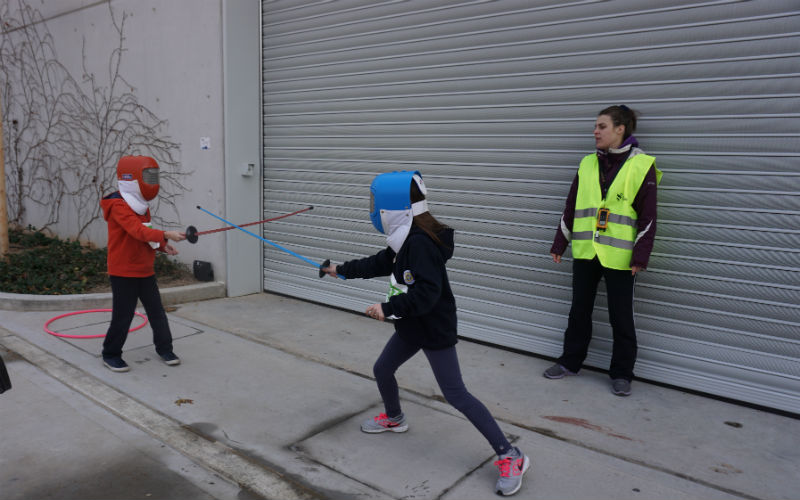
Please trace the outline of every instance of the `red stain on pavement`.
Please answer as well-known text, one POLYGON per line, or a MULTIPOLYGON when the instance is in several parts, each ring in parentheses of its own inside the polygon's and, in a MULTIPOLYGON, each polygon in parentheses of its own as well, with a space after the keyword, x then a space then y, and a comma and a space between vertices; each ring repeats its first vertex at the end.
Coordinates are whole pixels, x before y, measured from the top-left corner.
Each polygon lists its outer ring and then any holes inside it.
POLYGON ((608 436, 631 441, 635 441, 634 439, 627 436, 615 433, 612 429, 589 422, 585 419, 572 417, 558 416, 543 416, 543 418, 553 421, 573 425, 602 433, 608 436))

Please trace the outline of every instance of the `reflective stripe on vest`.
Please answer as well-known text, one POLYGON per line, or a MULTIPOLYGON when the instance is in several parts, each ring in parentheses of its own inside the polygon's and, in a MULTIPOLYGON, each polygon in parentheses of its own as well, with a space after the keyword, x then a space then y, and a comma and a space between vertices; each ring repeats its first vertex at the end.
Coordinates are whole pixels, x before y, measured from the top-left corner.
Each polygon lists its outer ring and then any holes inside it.
MULTIPOLYGON (((578 173, 579 180, 572 234, 572 252, 575 259, 591 259, 597 256, 603 266, 612 269, 629 270, 632 252, 637 233, 637 215, 631 206, 650 167, 655 161, 654 157, 643 154, 637 154, 628 158, 620 169, 608 190, 606 199, 603 199, 599 183, 599 164, 596 154, 586 155, 581 162, 578 173), (599 208, 609 209, 608 226, 604 231, 596 229, 599 208)), ((660 171, 656 176, 660 181, 660 171)))

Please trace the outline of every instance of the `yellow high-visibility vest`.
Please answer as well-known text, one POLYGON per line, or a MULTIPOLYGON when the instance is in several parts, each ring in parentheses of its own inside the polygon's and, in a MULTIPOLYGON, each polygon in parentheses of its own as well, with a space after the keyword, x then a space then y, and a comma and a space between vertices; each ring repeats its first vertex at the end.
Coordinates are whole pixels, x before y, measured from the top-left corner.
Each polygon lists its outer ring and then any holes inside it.
MULTIPOLYGON (((599 181, 599 163, 596 154, 590 154, 582 159, 578 173, 579 184, 577 193, 572 238, 572 252, 574 258, 591 260, 596 256, 604 267, 621 270, 630 270, 632 253, 637 234, 637 223, 638 215, 632 207, 633 201, 639 190, 650 167, 654 165, 655 157, 644 154, 636 154, 629 157, 620 169, 603 199, 599 181), (604 208, 610 211, 606 229, 597 229, 598 212, 604 208)), ((656 167, 657 184, 663 175, 656 167)))

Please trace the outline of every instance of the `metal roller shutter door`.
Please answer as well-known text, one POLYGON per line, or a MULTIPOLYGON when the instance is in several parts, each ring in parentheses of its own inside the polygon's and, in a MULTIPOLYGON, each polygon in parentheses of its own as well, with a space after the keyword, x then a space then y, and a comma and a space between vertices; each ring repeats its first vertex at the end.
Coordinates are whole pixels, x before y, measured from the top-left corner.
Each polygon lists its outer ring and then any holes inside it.
MULTIPOLYGON (((264 217, 314 205, 311 212, 265 225, 265 237, 318 262, 370 255, 386 245, 368 219, 368 186, 375 174, 395 170, 421 169, 428 186, 432 213, 456 229, 457 247, 449 271, 459 306, 460 335, 549 356, 558 356, 570 302, 571 264, 554 265, 548 254, 563 202, 581 157, 592 150, 591 129, 596 112, 609 104, 626 103, 642 112, 637 134, 646 152, 655 155, 664 174, 659 194, 659 229, 649 270, 638 279, 636 307, 640 349, 637 376, 793 412, 800 411, 800 176, 797 170, 800 129, 800 13, 796 0, 722 1, 665 1, 654 4, 637 1, 368 1, 263 1, 263 113, 264 217)), ((386 292, 386 280, 320 280, 311 265, 266 246, 264 289, 361 312, 386 292)), ((611 337, 602 285, 595 309, 595 337, 587 364, 607 368, 611 337)))

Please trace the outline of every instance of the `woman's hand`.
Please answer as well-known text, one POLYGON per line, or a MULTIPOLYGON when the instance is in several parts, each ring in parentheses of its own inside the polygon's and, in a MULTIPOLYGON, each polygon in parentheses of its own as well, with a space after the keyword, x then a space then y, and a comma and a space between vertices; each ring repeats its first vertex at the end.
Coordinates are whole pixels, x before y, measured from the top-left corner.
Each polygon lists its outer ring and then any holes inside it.
POLYGON ((179 252, 170 244, 166 244, 164 247, 164 252, 168 254, 173 256, 178 254, 179 252))
POLYGON ((382 306, 379 302, 375 304, 371 305, 366 309, 365 314, 370 317, 371 317, 380 321, 384 321, 385 317, 382 310, 382 306))
POLYGON ((550 254, 553 260, 553 262, 557 263, 561 263, 561 255, 557 255, 557 254, 552 253, 550 254))

